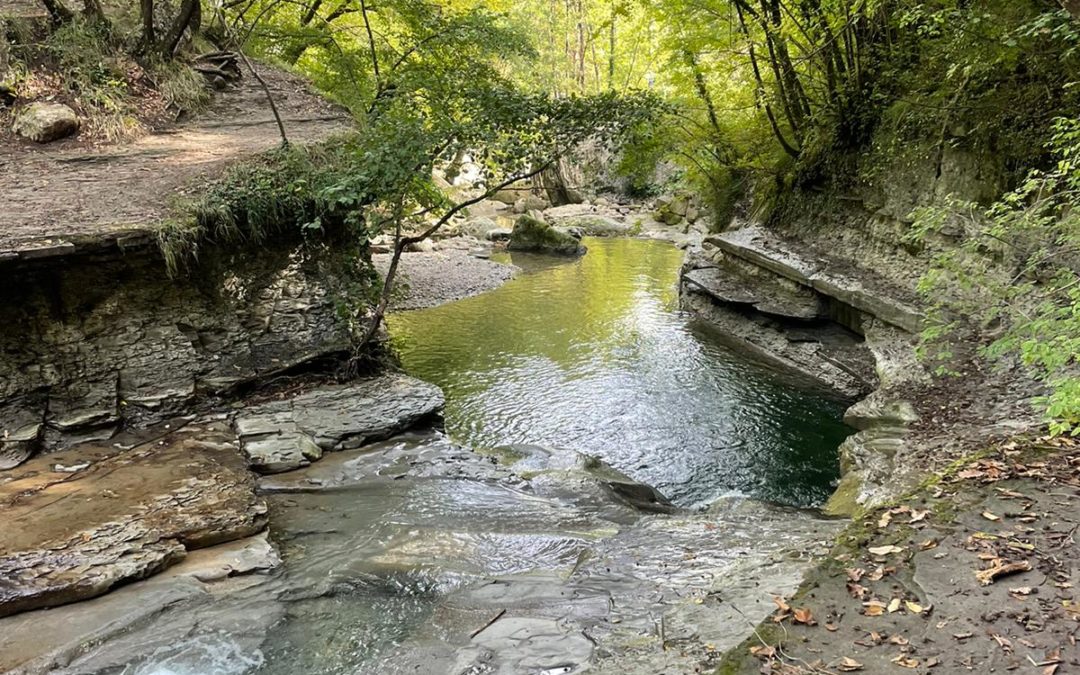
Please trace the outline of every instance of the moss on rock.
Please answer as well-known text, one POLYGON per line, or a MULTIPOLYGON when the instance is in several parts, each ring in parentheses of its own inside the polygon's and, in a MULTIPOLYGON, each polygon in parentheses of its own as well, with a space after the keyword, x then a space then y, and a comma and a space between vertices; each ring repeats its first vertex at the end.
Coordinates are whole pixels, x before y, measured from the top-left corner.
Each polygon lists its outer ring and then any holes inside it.
POLYGON ((579 240, 567 233, 556 229, 547 223, 528 215, 523 215, 516 221, 508 246, 508 250, 525 251, 530 251, 560 255, 577 256, 582 255, 587 251, 579 240))

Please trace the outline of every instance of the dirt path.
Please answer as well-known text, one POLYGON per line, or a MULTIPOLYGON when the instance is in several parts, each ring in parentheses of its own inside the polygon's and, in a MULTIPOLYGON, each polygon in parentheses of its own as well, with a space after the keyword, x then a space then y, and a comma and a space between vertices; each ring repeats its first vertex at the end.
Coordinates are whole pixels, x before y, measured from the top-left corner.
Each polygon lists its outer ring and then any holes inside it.
MULTIPOLYGON (((21 144, 0 148, 0 192, 5 200, 0 222, 0 260, 64 254, 83 244, 97 244, 135 235, 145 235, 168 211, 177 196, 199 191, 228 164, 272 148, 281 142, 264 94, 255 79, 248 76, 232 89, 219 93, 211 105, 194 119, 124 144, 92 150, 21 144)), ((273 93, 292 143, 308 143, 322 140, 351 126, 346 112, 310 91, 302 78, 265 66, 257 66, 273 93)))

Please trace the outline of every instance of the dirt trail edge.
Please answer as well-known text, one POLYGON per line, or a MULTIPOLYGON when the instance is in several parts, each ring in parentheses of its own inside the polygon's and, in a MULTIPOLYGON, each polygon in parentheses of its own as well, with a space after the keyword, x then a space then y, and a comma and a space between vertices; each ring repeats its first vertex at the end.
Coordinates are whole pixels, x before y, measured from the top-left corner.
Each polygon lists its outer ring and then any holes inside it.
MULTIPOLYGON (((5 198, 0 224, 0 261, 69 254, 84 245, 123 244, 124 239, 144 239, 164 216, 177 196, 198 191, 230 164, 272 148, 281 141, 264 93, 250 74, 232 88, 217 94, 209 107, 192 120, 172 126, 125 144, 96 149, 36 147, 20 144, 0 149, 0 192, 5 198)), ((291 143, 314 143, 350 129, 351 121, 346 111, 313 93, 301 78, 265 65, 255 65, 273 93, 291 143)))

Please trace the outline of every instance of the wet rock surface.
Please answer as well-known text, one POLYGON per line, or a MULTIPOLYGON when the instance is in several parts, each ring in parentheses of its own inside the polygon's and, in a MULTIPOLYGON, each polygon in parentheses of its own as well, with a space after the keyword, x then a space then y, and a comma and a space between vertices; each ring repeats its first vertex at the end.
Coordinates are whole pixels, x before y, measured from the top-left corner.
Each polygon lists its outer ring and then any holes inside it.
POLYGON ((323 452, 355 448, 370 442, 383 439, 436 416, 445 402, 439 387, 399 374, 387 374, 342 385, 320 387, 285 400, 247 407, 236 416, 234 424, 244 452, 255 470, 265 473, 274 473, 298 468, 320 458, 323 452))
POLYGON ((266 526, 266 506, 255 493, 255 484, 228 428, 221 424, 195 425, 125 451, 113 446, 82 447, 33 460, 0 478, 0 517, 5 525, 0 532, 0 615, 59 605, 100 595, 120 583, 143 578, 183 560, 187 551, 254 534, 266 526))
POLYGON ((505 449, 484 456, 455 445, 439 434, 411 434, 328 456, 308 468, 259 480, 271 508, 271 533, 284 562, 272 572, 274 554, 263 543, 241 544, 206 561, 190 560, 162 575, 135 584, 88 603, 0 620, 0 639, 7 664, 18 664, 21 672, 105 673, 126 672, 333 673, 500 673, 549 672, 694 673, 714 662, 720 648, 743 637, 773 606, 769 594, 791 592, 835 524, 807 513, 725 498, 706 513, 645 513, 614 494, 575 490, 585 476, 615 477, 607 467, 569 451, 505 449), (30 618, 65 627, 45 644, 34 643, 26 631, 30 618), (107 620, 106 629, 87 621, 93 613, 107 620))

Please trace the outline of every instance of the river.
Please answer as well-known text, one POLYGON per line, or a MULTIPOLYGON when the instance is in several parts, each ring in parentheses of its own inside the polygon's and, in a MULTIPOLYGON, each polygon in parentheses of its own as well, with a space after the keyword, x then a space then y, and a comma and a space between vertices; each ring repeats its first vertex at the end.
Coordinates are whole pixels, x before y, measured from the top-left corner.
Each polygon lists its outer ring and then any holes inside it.
POLYGON ((447 395, 446 426, 451 437, 469 447, 490 447, 510 443, 550 444, 597 455, 634 478, 655 487, 681 506, 709 503, 723 494, 737 493, 796 507, 818 505, 829 495, 839 471, 836 449, 850 431, 839 421, 846 403, 730 350, 721 338, 677 309, 677 280, 683 252, 663 241, 624 239, 587 239, 588 255, 573 262, 520 253, 502 257, 524 269, 524 274, 495 291, 452 304, 392 316, 389 321, 393 342, 408 373, 442 386, 447 395))

